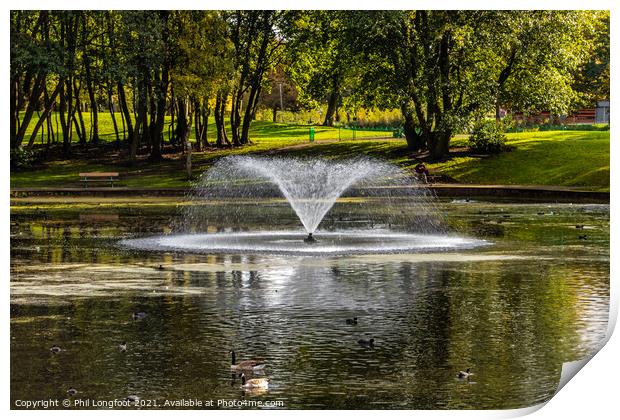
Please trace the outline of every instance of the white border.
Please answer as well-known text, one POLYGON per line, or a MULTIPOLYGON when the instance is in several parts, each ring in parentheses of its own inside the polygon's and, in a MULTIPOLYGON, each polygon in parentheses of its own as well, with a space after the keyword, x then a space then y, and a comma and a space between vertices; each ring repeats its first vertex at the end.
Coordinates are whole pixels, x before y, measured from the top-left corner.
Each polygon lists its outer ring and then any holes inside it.
MULTIPOLYGON (((253 1, 229 0, 225 2, 177 0, 172 3, 168 2, 114 0, 106 1, 40 1, 25 0, 17 2, 2 3, 2 51, 5 58, 0 74, 2 98, 8 98, 9 14, 9 9, 168 9, 227 9, 244 8, 267 9, 485 9, 612 9, 612 46, 618 35, 617 2, 597 0, 585 2, 581 0, 548 1, 532 0, 510 1, 447 1, 435 0, 403 1, 389 1, 316 0, 309 2, 278 0, 257 2, 253 1)), ((385 414, 401 418, 467 418, 476 419, 513 417, 534 412, 529 418, 536 419, 548 419, 560 417, 564 419, 603 419, 617 416, 619 405, 617 391, 620 375, 620 364, 616 355, 620 353, 620 340, 616 333, 601 351, 595 355, 585 368, 545 405, 518 410, 470 411, 390 411, 385 414)), ((2 249, 2 259, 5 275, 5 296, 1 303, 5 316, 9 314, 9 249, 10 245, 9 228, 9 187, 10 175, 8 149, 8 134, 9 120, 8 105, 0 115, 4 132, 5 153, 1 157, 5 174, 2 185, 2 198, 5 203, 1 210, 5 221, 1 224, 0 237, 5 245, 2 249)), ((128 411, 112 413, 92 410, 87 413, 42 411, 36 412, 10 411, 10 417, 21 418, 44 416, 48 419, 64 418, 81 418, 84 414, 98 418, 110 416, 167 418, 171 413, 158 411, 128 411)), ((281 412, 239 411, 202 412, 198 411, 187 411, 182 414, 189 417, 221 417, 232 418, 251 417, 287 418, 293 415, 300 418, 312 418, 325 412, 285 410, 281 412)), ((4 363, 2 386, 4 409, 8 412, 10 407, 9 364, 9 323, 6 318, 0 325, 0 336, 4 343, 2 350, 2 359, 4 363)), ((617 319, 618 299, 617 263, 612 258, 611 271, 611 298, 609 337, 617 319)), ((612 117, 611 142, 611 159, 618 157, 619 119, 612 117)), ((379 411, 357 411, 353 412, 329 411, 326 415, 344 416, 353 415, 357 418, 373 418, 384 414, 379 411)), ((615 71, 619 64, 615 44, 612 48, 612 97, 619 97, 615 71)), ((616 223, 611 223, 611 255, 620 255, 616 241, 618 237, 618 227, 616 223)), ((616 191, 618 187, 617 171, 611 166, 611 190, 616 191)), ((617 195, 612 194, 611 208, 612 218, 617 211, 617 195)), ((577 364, 565 367, 567 372, 577 364)))

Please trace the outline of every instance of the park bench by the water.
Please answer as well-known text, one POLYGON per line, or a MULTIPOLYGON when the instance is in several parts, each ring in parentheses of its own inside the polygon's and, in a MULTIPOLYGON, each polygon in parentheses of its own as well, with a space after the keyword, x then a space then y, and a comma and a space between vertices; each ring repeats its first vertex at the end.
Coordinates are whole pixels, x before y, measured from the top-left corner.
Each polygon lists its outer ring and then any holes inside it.
POLYGON ((110 186, 114 187, 114 181, 118 181, 119 177, 119 172, 92 172, 90 173, 79 173, 79 177, 80 177, 86 190, 89 182, 109 182, 110 186))

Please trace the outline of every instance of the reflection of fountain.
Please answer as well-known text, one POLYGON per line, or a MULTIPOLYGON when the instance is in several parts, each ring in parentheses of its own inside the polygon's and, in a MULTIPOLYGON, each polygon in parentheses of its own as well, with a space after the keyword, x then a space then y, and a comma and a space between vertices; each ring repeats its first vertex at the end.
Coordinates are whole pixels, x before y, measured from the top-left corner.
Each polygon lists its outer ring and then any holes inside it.
POLYGON ((363 158, 342 160, 275 158, 231 156, 219 160, 197 183, 192 199, 201 203, 189 208, 184 218, 184 232, 197 232, 192 234, 176 234, 167 236, 123 241, 125 245, 138 248, 197 252, 266 253, 315 255, 359 253, 374 254, 428 250, 466 248, 477 245, 481 242, 446 235, 439 226, 428 190, 398 167, 382 160, 363 158), (307 233, 302 242, 298 232, 272 230, 287 216, 282 214, 283 208, 273 201, 283 195, 307 233), (346 209, 336 217, 333 211, 330 220, 333 232, 321 231, 317 241, 314 234, 323 219, 346 190, 346 209), (212 233, 214 226, 225 227, 223 232, 212 233), (342 221, 348 228, 335 226, 342 221), (274 208, 278 208, 280 213, 274 213, 274 208), (261 224, 267 224, 267 229, 262 228, 261 224))

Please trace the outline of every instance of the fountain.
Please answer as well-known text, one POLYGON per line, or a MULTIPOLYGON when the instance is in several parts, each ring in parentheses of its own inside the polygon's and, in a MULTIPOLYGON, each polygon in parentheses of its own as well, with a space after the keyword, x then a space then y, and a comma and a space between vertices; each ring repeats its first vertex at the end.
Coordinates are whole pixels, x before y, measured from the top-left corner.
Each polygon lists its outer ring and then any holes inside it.
POLYGON ((148 238, 139 238, 122 241, 123 246, 141 249, 212 253, 263 253, 311 255, 410 252, 428 250, 466 248, 482 245, 484 241, 472 240, 447 234, 433 205, 433 196, 426 187, 397 166, 381 160, 364 157, 341 160, 230 156, 218 160, 195 184, 190 200, 198 204, 186 208, 173 234, 148 238), (286 208, 292 211, 306 232, 273 229, 283 220, 291 220, 286 208), (346 201, 342 206, 346 210, 336 211, 329 221, 331 229, 317 230, 339 199, 346 201), (365 229, 353 227, 362 224, 365 229))

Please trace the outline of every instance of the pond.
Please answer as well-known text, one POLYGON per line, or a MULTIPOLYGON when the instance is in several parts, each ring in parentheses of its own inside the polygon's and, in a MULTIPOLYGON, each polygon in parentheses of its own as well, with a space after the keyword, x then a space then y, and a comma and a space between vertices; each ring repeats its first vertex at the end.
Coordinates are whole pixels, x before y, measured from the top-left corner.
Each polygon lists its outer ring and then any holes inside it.
MULTIPOLYGON (((134 250, 121 246, 120 240, 169 233, 180 212, 175 202, 110 203, 13 205, 11 220, 11 400, 64 399, 70 386, 78 390, 80 399, 110 400, 135 395, 149 402, 182 399, 280 401, 283 408, 380 409, 497 409, 526 407, 549 400, 558 385, 562 362, 583 358, 595 349, 606 333, 609 301, 609 205, 441 201, 435 206, 449 229, 464 237, 486 241, 485 246, 468 249, 372 254, 307 255, 204 253, 134 250), (238 376, 231 373, 230 349, 235 349, 238 359, 264 359, 265 371, 247 375, 270 378, 269 390, 250 392, 241 388, 238 376), (469 367, 476 375, 468 380, 457 379, 456 373, 469 367), (358 340, 374 338, 374 347, 359 345, 358 340), (133 312, 146 312, 145 318, 133 320, 133 312), (63 349, 58 354, 49 351, 54 343, 63 349), (117 350, 120 342, 127 342, 127 352, 117 350), (346 323, 355 316, 358 324, 346 323)), ((298 222, 277 199, 256 207, 258 218, 278 219, 278 228, 301 229, 298 222)), ((363 220, 347 220, 347 201, 338 202, 319 228, 334 229, 372 228, 363 220)), ((250 217, 240 225, 207 225, 207 231, 245 231, 263 227, 250 217)))

